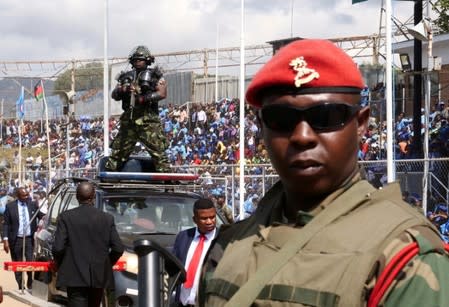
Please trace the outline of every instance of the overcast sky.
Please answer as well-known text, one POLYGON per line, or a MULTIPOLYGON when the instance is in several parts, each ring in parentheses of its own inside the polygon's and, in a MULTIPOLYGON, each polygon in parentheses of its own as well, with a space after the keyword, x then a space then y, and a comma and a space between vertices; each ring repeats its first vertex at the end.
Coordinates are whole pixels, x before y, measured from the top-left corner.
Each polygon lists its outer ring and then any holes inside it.
MULTIPOLYGON (((135 45, 146 44, 153 53, 183 51, 207 48, 215 48, 217 39, 217 24, 219 29, 219 47, 236 47, 240 46, 241 12, 241 0, 125 0, 108 0, 109 24, 109 40, 108 56, 113 57, 125 57, 135 45)), ((105 4, 105 0, 0 0, 0 24, 1 38, 0 61, 61 60, 103 58, 103 37, 105 4)), ((262 44, 268 41, 292 36, 327 38, 378 34, 381 6, 381 0, 370 0, 354 5, 348 0, 245 0, 245 45, 262 44)), ((413 12, 413 1, 393 1, 394 15, 412 16, 413 12)))

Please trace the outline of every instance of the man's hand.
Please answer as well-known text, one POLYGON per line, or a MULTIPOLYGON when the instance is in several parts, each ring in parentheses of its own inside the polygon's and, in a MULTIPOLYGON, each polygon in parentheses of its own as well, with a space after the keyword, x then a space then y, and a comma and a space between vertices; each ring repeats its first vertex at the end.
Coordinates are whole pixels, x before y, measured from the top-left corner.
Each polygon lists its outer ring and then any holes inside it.
POLYGON ((4 245, 3 247, 5 252, 8 253, 9 253, 9 245, 8 240, 3 240, 3 245, 4 245))
POLYGON ((157 87, 156 85, 156 90, 157 94, 159 94, 162 98, 166 98, 167 94, 167 83, 165 79, 161 78, 158 82, 157 87))
POLYGON ((131 91, 131 86, 129 85, 124 85, 118 84, 116 87, 118 92, 121 93, 126 93, 131 91))

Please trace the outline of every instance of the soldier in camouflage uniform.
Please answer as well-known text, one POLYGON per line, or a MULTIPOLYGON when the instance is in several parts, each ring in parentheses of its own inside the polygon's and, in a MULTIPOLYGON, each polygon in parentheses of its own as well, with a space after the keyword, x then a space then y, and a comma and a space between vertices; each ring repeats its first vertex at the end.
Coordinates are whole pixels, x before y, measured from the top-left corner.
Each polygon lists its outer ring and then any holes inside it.
POLYGON ((391 183, 378 190, 363 179, 357 160, 358 145, 367 128, 369 116, 369 106, 360 107, 360 93, 364 85, 361 74, 352 59, 330 41, 307 39, 293 42, 281 48, 265 66, 255 75, 246 93, 246 100, 258 110, 265 145, 280 179, 265 195, 250 218, 229 226, 222 227, 205 260, 199 294, 199 306, 377 306, 449 306, 449 258, 437 230, 426 218, 403 201, 399 183, 391 183))
POLYGON ((136 142, 140 142, 150 154, 158 172, 170 172, 168 159, 165 155, 165 151, 168 145, 160 121, 158 114, 158 101, 166 98, 167 92, 167 85, 165 80, 163 79, 161 70, 157 66, 153 68, 148 67, 154 62, 154 58, 150 53, 147 47, 143 46, 138 46, 129 54, 129 61, 133 68, 131 71, 124 72, 120 74, 116 88, 112 91, 112 98, 118 101, 122 100, 122 107, 124 111, 120 118, 120 128, 111 145, 112 152, 105 164, 106 170, 120 170, 134 149, 136 142))

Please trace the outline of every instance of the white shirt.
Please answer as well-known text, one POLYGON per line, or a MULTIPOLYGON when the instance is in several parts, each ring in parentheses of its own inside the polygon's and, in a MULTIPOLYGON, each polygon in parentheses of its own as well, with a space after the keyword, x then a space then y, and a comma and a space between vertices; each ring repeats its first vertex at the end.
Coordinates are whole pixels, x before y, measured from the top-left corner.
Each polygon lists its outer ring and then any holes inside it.
MULTIPOLYGON (((216 228, 210 232, 205 234, 206 238, 204 242, 204 245, 201 256, 197 271, 195 275, 195 279, 192 288, 188 289, 181 285, 180 300, 183 305, 195 305, 196 301, 196 296, 198 288, 200 275, 203 262, 206 254, 211 244, 211 243, 215 236, 216 228)), ((187 271, 195 250, 199 242, 200 232, 196 229, 194 238, 191 243, 187 254, 185 265, 185 268, 187 271)))
POLYGON ((18 205, 19 223, 18 236, 23 237, 28 236, 32 233, 30 233, 30 228, 29 223, 30 219, 27 206, 24 202, 24 205, 21 204, 22 202, 18 200, 18 205), (25 221, 23 221, 22 216, 23 212, 25 216, 25 221))
POLYGON ((204 110, 200 110, 197 115, 197 118, 198 122, 206 122, 207 118, 207 116, 204 110))

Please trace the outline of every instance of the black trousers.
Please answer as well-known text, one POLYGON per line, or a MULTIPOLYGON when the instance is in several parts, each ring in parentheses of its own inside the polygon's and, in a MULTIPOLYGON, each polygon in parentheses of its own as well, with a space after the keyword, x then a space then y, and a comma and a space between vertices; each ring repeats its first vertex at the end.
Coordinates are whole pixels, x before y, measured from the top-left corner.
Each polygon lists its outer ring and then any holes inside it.
MULTIPOLYGON (((25 240, 25 261, 32 261, 33 255, 33 240, 31 236, 29 236, 24 238, 20 237, 17 238, 14 244, 10 249, 12 261, 22 261, 23 251, 23 244, 25 240)), ((15 278, 17 282, 20 290, 22 288, 22 276, 23 272, 15 272, 15 278)), ((32 272, 27 272, 28 277, 26 287, 30 289, 32 286, 33 276, 32 272)))
POLYGON ((76 287, 67 287, 68 303, 68 307, 99 307, 101 303, 102 297, 104 290, 103 288, 76 287))

